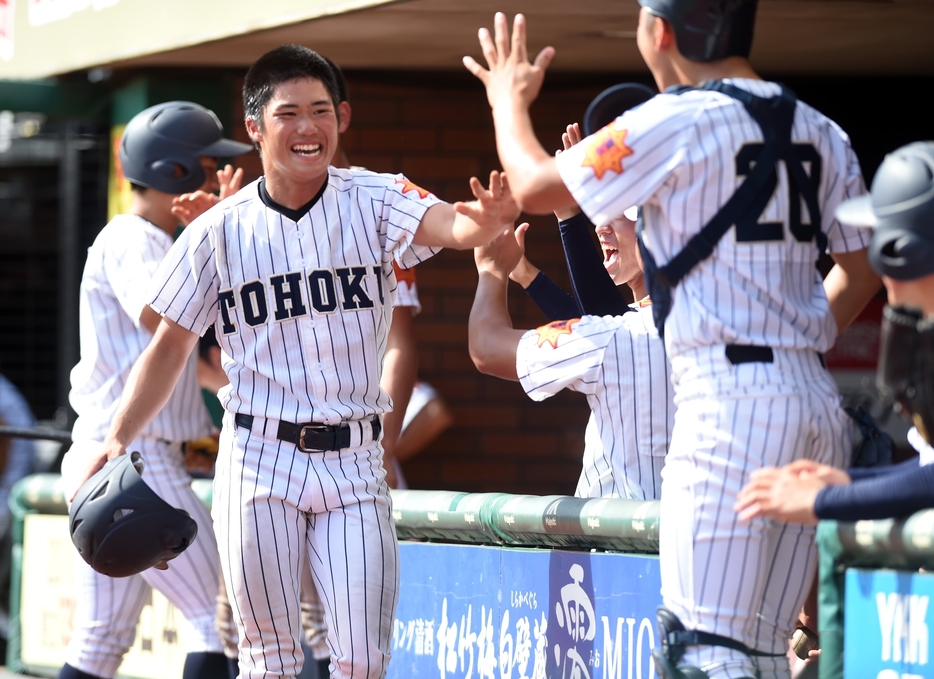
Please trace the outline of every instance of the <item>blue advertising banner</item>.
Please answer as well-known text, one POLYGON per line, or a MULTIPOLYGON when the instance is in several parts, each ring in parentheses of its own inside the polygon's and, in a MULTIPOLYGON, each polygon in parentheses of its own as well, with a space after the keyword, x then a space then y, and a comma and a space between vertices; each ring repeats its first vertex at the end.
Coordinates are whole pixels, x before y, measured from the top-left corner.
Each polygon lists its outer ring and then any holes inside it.
POLYGON ((846 576, 844 649, 844 679, 920 679, 934 675, 934 668, 929 667, 930 630, 931 626, 929 601, 934 594, 934 575, 909 571, 847 569, 846 576))
POLYGON ((401 542, 401 586, 388 679, 418 678, 461 679, 645 679, 655 676, 649 653, 655 644, 655 610, 660 603, 660 582, 657 556, 401 542))

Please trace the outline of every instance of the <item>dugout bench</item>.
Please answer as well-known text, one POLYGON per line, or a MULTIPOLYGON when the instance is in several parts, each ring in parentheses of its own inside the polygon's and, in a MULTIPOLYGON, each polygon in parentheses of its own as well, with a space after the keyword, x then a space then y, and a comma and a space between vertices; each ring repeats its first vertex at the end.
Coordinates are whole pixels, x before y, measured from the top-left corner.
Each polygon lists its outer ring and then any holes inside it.
MULTIPOLYGON (((393 491, 394 517, 400 541, 401 583, 388 678, 501 679, 538 676, 601 679, 640 679, 654 676, 649 653, 655 642, 655 608, 660 604, 658 560, 658 507, 657 502, 441 491, 393 491)), ((825 679, 855 678, 902 679, 930 676, 928 602, 934 587, 934 575, 918 572, 918 567, 934 564, 934 513, 932 509, 902 521, 824 522, 819 526, 821 623, 823 654, 819 675, 825 679)), ((14 518, 11 617, 7 664, 15 672, 54 677, 62 664, 74 607, 72 560, 79 558, 69 538, 61 479, 56 475, 34 475, 18 483, 10 495, 14 518)), ((172 679, 181 676, 188 622, 156 591, 143 611, 134 644, 118 675, 130 679, 172 679)), ((210 481, 196 480, 193 487, 208 506, 211 501, 210 481)))

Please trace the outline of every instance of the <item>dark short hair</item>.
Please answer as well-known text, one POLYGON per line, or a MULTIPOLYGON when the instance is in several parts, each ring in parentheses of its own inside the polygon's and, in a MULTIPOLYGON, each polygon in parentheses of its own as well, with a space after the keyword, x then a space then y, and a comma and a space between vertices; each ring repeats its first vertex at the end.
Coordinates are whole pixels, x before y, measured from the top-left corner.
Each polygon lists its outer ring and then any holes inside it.
POLYGON ((245 77, 242 94, 245 118, 261 122, 263 110, 272 97, 276 87, 285 82, 303 78, 314 78, 323 83, 336 108, 340 100, 340 94, 336 77, 329 63, 320 55, 309 48, 293 44, 280 46, 262 55, 249 69, 245 77))
POLYGON ((324 55, 321 55, 331 68, 335 76, 338 89, 338 103, 349 102, 349 97, 347 83, 344 75, 340 66, 324 55))

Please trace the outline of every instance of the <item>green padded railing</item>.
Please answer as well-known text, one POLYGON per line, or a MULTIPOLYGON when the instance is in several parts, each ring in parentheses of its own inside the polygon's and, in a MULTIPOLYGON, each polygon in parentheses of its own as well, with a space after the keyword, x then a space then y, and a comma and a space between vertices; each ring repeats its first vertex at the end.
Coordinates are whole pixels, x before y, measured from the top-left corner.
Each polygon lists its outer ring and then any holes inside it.
POLYGON ((821 521, 818 527, 817 542, 820 550, 819 573, 819 624, 822 650, 819 671, 819 679, 843 679, 843 641, 844 635, 845 569, 851 566, 916 570, 920 568, 934 569, 934 509, 922 511, 903 519, 870 520, 851 523, 841 523, 834 521, 821 521))

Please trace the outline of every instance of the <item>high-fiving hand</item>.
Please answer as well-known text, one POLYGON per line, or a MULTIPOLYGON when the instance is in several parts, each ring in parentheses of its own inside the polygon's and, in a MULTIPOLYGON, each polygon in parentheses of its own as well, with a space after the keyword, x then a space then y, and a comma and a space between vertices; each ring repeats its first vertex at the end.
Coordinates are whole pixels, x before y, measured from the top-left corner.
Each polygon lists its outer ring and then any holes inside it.
POLYGON ((546 70, 555 54, 554 47, 546 47, 540 51, 533 63, 529 62, 526 44, 526 21, 524 15, 516 14, 511 39, 505 15, 499 11, 495 16, 494 23, 495 38, 491 37, 489 29, 480 28, 478 35, 482 51, 488 68, 482 66, 470 56, 464 56, 463 61, 465 67, 485 84, 489 103, 492 108, 512 102, 520 103, 527 107, 534 101, 540 91, 546 70))

